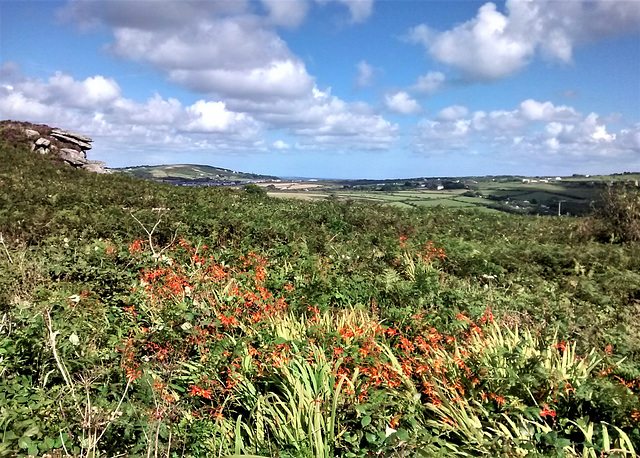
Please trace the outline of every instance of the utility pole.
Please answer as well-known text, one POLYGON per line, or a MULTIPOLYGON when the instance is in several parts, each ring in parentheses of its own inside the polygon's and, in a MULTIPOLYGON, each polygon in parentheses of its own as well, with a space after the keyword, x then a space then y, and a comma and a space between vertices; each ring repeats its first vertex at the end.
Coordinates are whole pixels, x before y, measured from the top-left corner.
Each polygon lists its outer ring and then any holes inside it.
POLYGON ((558 203, 558 215, 560 218, 561 214, 561 204, 562 202, 566 202, 566 200, 560 200, 558 203))

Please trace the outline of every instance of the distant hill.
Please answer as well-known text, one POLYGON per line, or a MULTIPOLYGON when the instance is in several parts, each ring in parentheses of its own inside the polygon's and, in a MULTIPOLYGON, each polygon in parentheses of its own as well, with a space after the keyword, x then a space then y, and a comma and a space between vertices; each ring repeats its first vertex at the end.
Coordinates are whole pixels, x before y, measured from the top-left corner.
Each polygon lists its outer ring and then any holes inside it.
POLYGON ((222 168, 204 165, 182 164, 174 164, 174 165, 140 166, 112 169, 115 172, 124 174, 140 178, 163 182, 231 182, 229 181, 238 182, 272 181, 279 180, 279 177, 250 173, 240 172, 222 168))

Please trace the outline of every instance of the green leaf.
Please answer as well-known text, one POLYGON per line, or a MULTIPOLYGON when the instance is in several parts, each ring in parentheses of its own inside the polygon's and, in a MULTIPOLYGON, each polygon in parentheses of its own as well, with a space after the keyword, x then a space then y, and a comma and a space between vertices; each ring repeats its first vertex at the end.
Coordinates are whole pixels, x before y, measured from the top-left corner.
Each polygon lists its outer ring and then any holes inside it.
POLYGON ((25 436, 23 436, 18 440, 18 444, 20 448, 25 449, 27 449, 32 446, 32 442, 30 438, 25 436))
POLYGON ((44 438, 44 442, 47 448, 50 449, 54 448, 55 442, 55 440, 49 437, 44 438))
POLYGON ((366 413, 367 410, 369 406, 369 404, 360 404, 355 406, 356 412, 361 413, 366 413))
POLYGON ((368 426, 371 422, 372 420, 370 415, 367 415, 363 417, 361 421, 361 426, 364 427, 368 426))

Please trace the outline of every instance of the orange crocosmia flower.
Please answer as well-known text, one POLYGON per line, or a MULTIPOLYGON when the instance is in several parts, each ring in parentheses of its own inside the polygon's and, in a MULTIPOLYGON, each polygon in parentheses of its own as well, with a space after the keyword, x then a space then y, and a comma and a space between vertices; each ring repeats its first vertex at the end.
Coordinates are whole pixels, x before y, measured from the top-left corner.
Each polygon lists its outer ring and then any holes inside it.
POLYGON ((190 391, 190 396, 194 397, 196 396, 203 397, 210 400, 212 395, 211 390, 202 388, 198 385, 193 385, 190 391))
POLYGON ((561 341, 556 344, 555 344, 550 347, 565 351, 567 342, 565 341, 561 341))
POLYGON ((464 360, 460 358, 455 358, 454 361, 455 365, 459 368, 464 369, 462 368, 466 367, 464 360))
POLYGON ((456 422, 451 419, 447 417, 444 417, 442 420, 444 424, 448 424, 457 428, 458 426, 456 422))
POLYGON ((192 257, 192 262, 195 264, 202 264, 205 262, 205 258, 194 254, 192 257))
POLYGON ((235 317, 228 317, 224 315, 220 314, 219 314, 218 318, 224 326, 237 326, 238 322, 235 317))
POLYGON ((487 308, 484 314, 480 320, 483 324, 484 323, 488 321, 490 323, 494 323, 494 317, 490 308, 487 308))
POLYGON ((577 389, 573 388, 570 382, 566 381, 565 386, 565 393, 568 394, 572 392, 575 392, 576 390, 577 389))
POLYGON ((543 410, 541 410, 539 414, 541 417, 545 417, 550 416, 548 417, 554 418, 556 417, 556 413, 555 411, 550 409, 548 405, 544 404, 542 404, 543 410))
POLYGON ((344 338, 346 339, 347 338, 354 337, 355 335, 350 329, 346 328, 341 328, 339 331, 340 335, 344 338))
POLYGON ((616 378, 620 384, 626 387, 631 389, 634 385, 634 381, 630 382, 627 382, 622 378, 618 376, 614 376, 615 380, 616 378))
POLYGON ((141 377, 142 375, 141 371, 140 371, 136 369, 130 369, 128 370, 127 370, 126 374, 130 381, 132 382, 137 379, 141 377))
POLYGON ((404 337, 400 337, 400 343, 395 346, 397 348, 401 348, 403 351, 408 352, 412 352, 416 349, 412 342, 408 339, 404 337))
POLYGON ((430 367, 426 365, 418 365, 415 370, 415 372, 417 375, 421 375, 423 373, 429 373, 430 369, 430 367))
POLYGON ((133 242, 129 244, 129 250, 130 254, 137 253, 141 253, 143 250, 143 244, 144 242, 140 239, 138 239, 133 242))

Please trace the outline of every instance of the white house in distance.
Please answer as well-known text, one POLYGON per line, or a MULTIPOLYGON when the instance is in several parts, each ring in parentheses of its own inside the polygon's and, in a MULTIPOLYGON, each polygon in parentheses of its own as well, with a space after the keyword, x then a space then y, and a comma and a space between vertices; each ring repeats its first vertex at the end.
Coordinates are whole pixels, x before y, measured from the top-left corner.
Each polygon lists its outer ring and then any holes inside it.
POLYGON ((560 181, 563 179, 560 177, 555 177, 555 179, 549 178, 536 179, 524 178, 522 179, 522 183, 536 183, 540 182, 543 183, 547 183, 551 181, 560 181))

